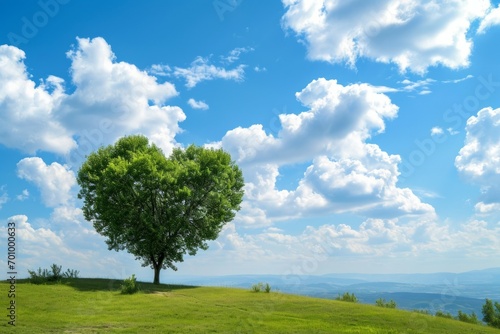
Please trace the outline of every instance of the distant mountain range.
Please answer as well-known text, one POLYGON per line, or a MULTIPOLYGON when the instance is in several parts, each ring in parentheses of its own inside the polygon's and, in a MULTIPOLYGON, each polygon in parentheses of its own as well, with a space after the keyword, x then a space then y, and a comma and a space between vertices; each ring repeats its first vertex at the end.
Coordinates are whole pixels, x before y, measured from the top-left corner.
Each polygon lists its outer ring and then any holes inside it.
POLYGON ((230 287, 249 288, 254 284, 260 282, 269 283, 274 290, 278 290, 282 292, 332 299, 345 292, 355 293, 360 302, 374 304, 376 299, 381 298, 394 300, 401 309, 418 309, 427 310, 433 314, 439 310, 456 315, 459 310, 469 313, 475 312, 478 318, 482 318, 481 309, 486 297, 500 302, 500 268, 492 268, 461 273, 401 274, 334 274, 301 276, 265 275, 196 276, 188 276, 180 277, 170 280, 169 283, 180 283, 190 285, 221 286, 230 287))

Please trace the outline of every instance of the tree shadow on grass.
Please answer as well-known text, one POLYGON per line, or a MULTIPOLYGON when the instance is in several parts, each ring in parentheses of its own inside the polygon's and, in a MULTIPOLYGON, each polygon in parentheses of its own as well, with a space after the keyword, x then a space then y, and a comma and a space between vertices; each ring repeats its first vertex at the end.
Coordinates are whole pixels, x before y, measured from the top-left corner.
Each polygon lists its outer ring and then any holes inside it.
MULTIPOLYGON (((79 291, 115 291, 120 292, 124 280, 120 279, 87 278, 86 278, 78 278, 74 279, 64 279, 60 282, 56 283, 46 283, 46 285, 62 284, 73 288, 79 291)), ((197 288, 199 286, 163 284, 157 285, 152 283, 138 282, 141 292, 146 293, 169 292, 177 290, 197 288)), ((29 280, 23 283, 29 284, 29 280)))

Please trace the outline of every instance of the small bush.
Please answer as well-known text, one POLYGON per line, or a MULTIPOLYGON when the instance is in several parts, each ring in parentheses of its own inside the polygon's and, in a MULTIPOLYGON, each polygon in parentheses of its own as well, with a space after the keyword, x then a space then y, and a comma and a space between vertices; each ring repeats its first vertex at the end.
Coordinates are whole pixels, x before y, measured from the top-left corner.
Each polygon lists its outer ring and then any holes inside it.
POLYGON ((78 270, 67 269, 65 273, 63 275, 64 278, 78 278, 79 272, 78 270))
POLYGON ((52 273, 48 278, 49 281, 53 281, 57 282, 61 280, 62 278, 62 273, 61 275, 62 267, 55 264, 54 263, 51 267, 51 271, 52 273))
POLYGON ((459 310, 458 313, 457 319, 460 321, 473 324, 480 324, 479 320, 478 320, 477 316, 473 311, 470 315, 459 310))
POLYGON ((385 299, 381 298, 380 298, 376 300, 375 304, 380 307, 391 308, 395 309, 397 306, 396 302, 391 299, 389 302, 386 302, 385 299))
POLYGON ((49 275, 49 271, 46 269, 42 269, 40 266, 38 269, 38 272, 30 270, 28 270, 28 272, 30 275, 29 281, 33 284, 42 284, 46 282, 47 282, 49 275))
POLYGON ((357 297, 353 294, 355 293, 350 294, 349 292, 345 292, 341 297, 340 293, 339 293, 337 298, 335 299, 341 301, 352 302, 357 303, 358 301, 357 297))
POLYGON ((67 269, 66 273, 61 274, 62 270, 62 266, 58 266, 57 264, 53 264, 50 269, 46 269, 38 268, 38 271, 27 270, 30 276, 29 281, 33 284, 43 284, 49 282, 60 282, 64 278, 77 278, 79 273, 77 270, 67 269))
POLYGON ((411 312, 419 313, 420 314, 431 315, 430 311, 425 309, 415 309, 411 312))
POLYGON ((259 282, 259 283, 252 285, 252 286, 251 290, 254 292, 260 292, 263 288, 263 283, 259 282))
POLYGON ((438 310, 435 314, 436 317, 440 317, 444 318, 453 319, 453 316, 448 312, 445 313, 445 312, 438 310))
POLYGON ((265 291, 266 293, 270 293, 271 291, 271 287, 269 283, 266 283, 265 287, 265 291))
POLYGON ((124 294, 133 294, 139 291, 139 286, 137 283, 136 278, 134 273, 132 276, 124 280, 124 282, 121 286, 121 293, 124 294))

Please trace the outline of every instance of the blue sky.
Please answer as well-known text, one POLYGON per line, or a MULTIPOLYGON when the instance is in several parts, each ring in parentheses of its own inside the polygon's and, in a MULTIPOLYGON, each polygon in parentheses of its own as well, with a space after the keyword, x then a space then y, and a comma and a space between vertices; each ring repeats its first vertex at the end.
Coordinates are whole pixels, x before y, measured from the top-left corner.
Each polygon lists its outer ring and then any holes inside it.
MULTIPOLYGON (((271 274, 319 274, 341 272, 383 273, 452 271, 456 272, 500 266, 500 75, 499 60, 500 12, 497 1, 414 1, 388 0, 375 2, 311 0, 253 1, 248 0, 108 2, 68 0, 2 1, 0 15, 0 166, 0 239, 5 245, 7 221, 18 223, 18 266, 22 276, 29 269, 56 263, 81 270, 81 276, 124 277, 133 274, 150 281, 153 270, 143 267, 129 254, 108 251, 103 239, 82 216, 75 175, 86 154, 125 135, 142 133, 168 153, 174 148, 194 144, 225 148, 242 168, 246 183, 242 209, 205 251, 180 263, 178 272, 164 271, 161 280, 180 275, 271 274)), ((2 246, 0 266, 6 267, 6 252, 2 246)))

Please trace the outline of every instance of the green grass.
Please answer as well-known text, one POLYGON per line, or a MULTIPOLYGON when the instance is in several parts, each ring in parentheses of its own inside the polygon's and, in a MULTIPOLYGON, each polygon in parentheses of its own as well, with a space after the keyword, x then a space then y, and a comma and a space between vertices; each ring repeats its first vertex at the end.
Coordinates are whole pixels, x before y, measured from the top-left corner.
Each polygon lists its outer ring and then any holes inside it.
POLYGON ((122 281, 99 279, 74 279, 62 284, 36 285, 18 280, 16 293, 17 323, 15 330, 7 324, 8 284, 4 281, 0 285, 1 315, 0 333, 227 333, 416 333, 463 334, 480 333, 500 333, 499 331, 485 326, 473 325, 453 320, 404 311, 359 304, 278 293, 257 293, 241 289, 160 285, 141 283, 141 292, 131 295, 119 294, 122 281))

